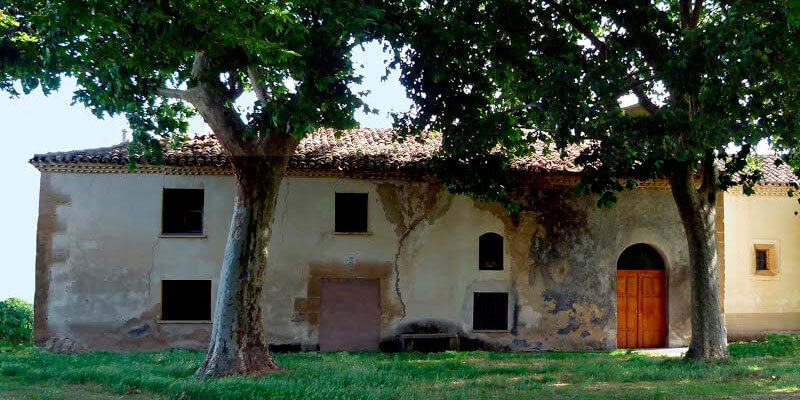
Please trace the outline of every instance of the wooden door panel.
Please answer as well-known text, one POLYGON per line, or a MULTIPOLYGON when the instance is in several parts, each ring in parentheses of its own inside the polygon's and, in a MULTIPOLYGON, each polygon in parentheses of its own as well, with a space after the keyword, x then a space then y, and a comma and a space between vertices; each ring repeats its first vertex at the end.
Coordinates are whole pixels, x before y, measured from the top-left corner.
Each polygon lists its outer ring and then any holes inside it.
POLYGON ((636 316, 639 305, 637 296, 639 283, 637 275, 626 273, 629 271, 619 271, 618 276, 618 295, 617 299, 618 309, 618 347, 625 348, 633 348, 638 347, 637 321, 636 316))
POLYGON ((666 308, 664 271, 642 270, 617 270, 618 342, 618 348, 663 347, 665 343, 666 333, 666 323, 665 312, 666 308))
POLYGON ((642 343, 642 348, 646 348, 661 347, 661 336, 659 331, 641 331, 642 343))
POLYGON ((663 271, 640 271, 639 277, 641 282, 641 295, 649 297, 659 296, 663 296, 663 283, 664 285, 663 271), (655 272, 660 274, 652 274, 655 272))
POLYGON ((639 306, 638 301, 635 297, 628 297, 623 300, 627 303, 625 317, 625 322, 624 329, 637 330, 637 315, 639 306))
POLYGON ((638 342, 638 335, 636 331, 637 330, 631 330, 626 332, 628 348, 637 348, 639 347, 638 342))

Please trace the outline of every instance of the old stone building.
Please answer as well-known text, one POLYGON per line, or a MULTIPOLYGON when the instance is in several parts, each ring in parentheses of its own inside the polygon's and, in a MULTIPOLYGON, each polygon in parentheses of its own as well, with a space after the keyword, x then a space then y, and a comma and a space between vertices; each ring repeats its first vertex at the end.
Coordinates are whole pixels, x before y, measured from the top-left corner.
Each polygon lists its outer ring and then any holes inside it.
MULTIPOLYGON (((598 210, 592 197, 573 195, 576 167, 551 155, 519 159, 512 167, 527 180, 529 208, 512 216, 499 206, 448 193, 426 174, 425 161, 440 144, 436 137, 396 143, 390 130, 359 129, 337 138, 332 131, 318 131, 304 140, 292 160, 280 190, 263 301, 264 323, 270 344, 302 349, 397 349, 400 335, 427 333, 457 335, 463 348, 486 347, 514 349, 603 349, 686 345, 690 336, 688 250, 675 206, 665 182, 644 182, 637 191, 623 193, 616 207, 598 210)), ((164 165, 153 166, 140 159, 137 169, 128 170, 126 146, 37 155, 30 162, 42 173, 37 242, 35 316, 36 345, 72 350, 94 349, 131 350, 205 347, 208 341, 219 274, 233 206, 233 184, 226 157, 212 137, 197 137, 179 149, 166 151, 164 165)), ((753 197, 732 192, 719 196, 718 243, 726 322, 730 337, 754 336, 764 332, 800 330, 800 219, 798 202, 785 194, 795 175, 766 163, 766 180, 753 197)))

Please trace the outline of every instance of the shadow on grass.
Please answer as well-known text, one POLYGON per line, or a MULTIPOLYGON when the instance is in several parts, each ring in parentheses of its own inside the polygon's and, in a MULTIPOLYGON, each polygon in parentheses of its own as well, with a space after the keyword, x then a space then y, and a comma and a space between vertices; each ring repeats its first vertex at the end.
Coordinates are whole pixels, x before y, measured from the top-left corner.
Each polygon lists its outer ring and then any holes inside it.
POLYGON ((800 380, 800 340, 796 337, 775 336, 762 343, 731 344, 731 360, 714 362, 699 362, 644 356, 628 351, 594 352, 538 352, 534 353, 488 352, 399 353, 395 354, 361 353, 288 353, 275 355, 287 372, 259 378, 233 377, 200 381, 193 378, 193 373, 204 357, 203 353, 188 351, 171 351, 147 353, 108 353, 54 354, 29 347, 0 348, 0 386, 6 383, 39 385, 74 384, 99 384, 121 394, 143 391, 173 399, 219 399, 242 400, 269 398, 294 399, 417 399, 506 398, 512 394, 527 397, 562 398, 716 398, 774 392, 790 393, 800 380))

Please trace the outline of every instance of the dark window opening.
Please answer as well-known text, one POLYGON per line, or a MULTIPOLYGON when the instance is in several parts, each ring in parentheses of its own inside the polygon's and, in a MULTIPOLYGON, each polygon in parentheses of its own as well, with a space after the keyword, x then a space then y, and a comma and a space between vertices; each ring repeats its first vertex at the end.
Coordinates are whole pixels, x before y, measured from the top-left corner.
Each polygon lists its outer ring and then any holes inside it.
POLYGON ((642 243, 629 246, 625 249, 618 258, 617 265, 617 270, 664 270, 665 266, 661 256, 652 246, 642 243))
POLYGON ((756 249, 756 271, 769 271, 768 256, 768 250, 756 249))
POLYGON ((486 293, 474 293, 473 316, 473 330, 508 330, 508 293, 500 292, 488 292, 486 293))
POLYGON ((335 193, 335 232, 352 233, 360 233, 367 232, 368 228, 368 195, 365 193, 335 193))
POLYGON ((201 235, 203 232, 203 221, 204 193, 203 189, 163 189, 163 196, 162 223, 162 233, 167 234, 180 234, 201 235))
POLYGON ((162 280, 161 319, 167 321, 211 321, 211 280, 162 280))
POLYGON ((479 270, 503 270, 503 237, 496 233, 490 232, 484 234, 479 237, 479 270))

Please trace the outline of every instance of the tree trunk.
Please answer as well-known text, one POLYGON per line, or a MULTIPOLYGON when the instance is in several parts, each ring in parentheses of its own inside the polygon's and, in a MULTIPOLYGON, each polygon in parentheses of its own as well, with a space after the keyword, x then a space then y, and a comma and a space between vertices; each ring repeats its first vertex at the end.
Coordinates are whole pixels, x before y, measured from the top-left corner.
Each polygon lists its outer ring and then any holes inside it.
POLYGON ((694 178, 694 169, 685 164, 669 178, 674 200, 677 206, 686 234, 690 258, 691 310, 692 334, 690 345, 686 357, 693 359, 722 359, 727 357, 727 335, 723 319, 715 232, 716 212, 716 191, 712 182, 705 183, 698 191, 694 178))
POLYGON ((272 222, 280 183, 289 158, 288 156, 230 156, 235 178, 235 202, 233 215, 224 255, 214 316, 212 334, 206 359, 196 373, 197 377, 218 377, 228 375, 260 375, 281 369, 269 354, 264 334, 260 301, 264 284, 263 279, 267 264, 268 246, 272 230, 272 222))

